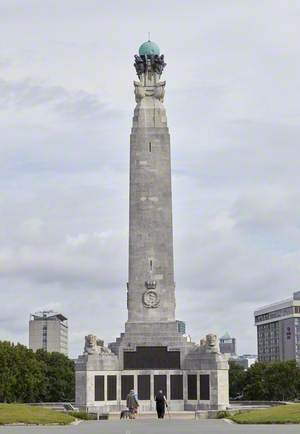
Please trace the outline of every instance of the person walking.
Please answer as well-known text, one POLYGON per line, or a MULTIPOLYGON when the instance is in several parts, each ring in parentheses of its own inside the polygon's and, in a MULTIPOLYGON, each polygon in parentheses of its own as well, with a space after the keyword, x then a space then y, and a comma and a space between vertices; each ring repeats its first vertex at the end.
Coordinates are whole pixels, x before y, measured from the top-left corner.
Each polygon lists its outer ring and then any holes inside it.
POLYGON ((126 399, 127 407, 129 410, 131 419, 135 419, 137 411, 137 409, 139 406, 138 400, 134 390, 130 390, 130 391, 128 394, 126 399))
POLYGON ((156 409, 158 418, 164 418, 165 412, 165 408, 168 407, 167 401, 165 395, 164 396, 162 389, 161 391, 160 389, 155 398, 156 404, 156 409))

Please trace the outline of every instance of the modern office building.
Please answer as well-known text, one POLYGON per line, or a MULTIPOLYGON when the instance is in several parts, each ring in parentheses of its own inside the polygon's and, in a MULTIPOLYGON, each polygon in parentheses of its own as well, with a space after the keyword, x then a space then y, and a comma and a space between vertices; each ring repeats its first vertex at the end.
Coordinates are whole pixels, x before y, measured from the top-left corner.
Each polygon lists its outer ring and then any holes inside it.
POLYGON ((42 311, 30 315, 29 328, 29 348, 35 351, 39 349, 43 349, 49 352, 59 352, 68 355, 68 325, 67 318, 60 313, 56 313, 52 311, 42 311))
POLYGON ((295 360, 300 364, 300 291, 296 291, 291 298, 262 307, 254 312, 255 324, 257 327, 257 337, 258 359, 261 362, 295 360))
POLYGON ((231 337, 227 331, 219 340, 220 352, 223 354, 227 354, 231 356, 235 356, 236 354, 236 339, 231 337))

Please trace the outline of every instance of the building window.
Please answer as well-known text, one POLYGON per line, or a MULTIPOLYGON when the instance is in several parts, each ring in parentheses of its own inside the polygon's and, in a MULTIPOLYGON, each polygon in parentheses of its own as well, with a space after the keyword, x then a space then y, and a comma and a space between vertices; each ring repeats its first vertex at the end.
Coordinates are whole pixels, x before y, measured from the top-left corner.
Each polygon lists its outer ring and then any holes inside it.
POLYGON ((149 152, 152 152, 152 144, 153 143, 149 142, 149 152))
POLYGON ((47 351, 47 324, 45 324, 43 325, 42 334, 42 346, 43 350, 47 351))
MULTIPOLYGON (((255 322, 259 322, 268 320, 274 318, 290 315, 293 313, 293 308, 291 307, 286 307, 288 308, 284 308, 270 312, 264 314, 258 315, 255 318, 255 322)), ((299 308, 299 312, 300 314, 300 310, 299 308)))

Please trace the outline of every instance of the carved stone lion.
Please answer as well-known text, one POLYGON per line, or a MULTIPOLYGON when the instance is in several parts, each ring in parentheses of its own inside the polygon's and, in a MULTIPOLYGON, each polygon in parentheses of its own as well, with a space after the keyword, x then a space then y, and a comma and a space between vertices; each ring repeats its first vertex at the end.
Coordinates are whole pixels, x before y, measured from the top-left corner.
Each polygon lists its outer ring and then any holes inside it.
POLYGON ((212 353, 219 353, 219 345, 217 335, 211 333, 207 335, 206 336, 206 346, 208 351, 212 353))
POLYGON ((109 353, 111 352, 108 348, 104 347, 104 341, 97 338, 95 335, 90 334, 86 336, 85 337, 84 355, 94 354, 98 354, 109 353))
POLYGON ((205 339, 201 339, 200 342, 200 347, 202 348, 206 348, 206 340, 205 339))
POLYGON ((99 347, 97 344, 97 337, 94 335, 90 334, 86 336, 85 337, 85 343, 84 350, 84 354, 95 354, 99 353, 99 347))

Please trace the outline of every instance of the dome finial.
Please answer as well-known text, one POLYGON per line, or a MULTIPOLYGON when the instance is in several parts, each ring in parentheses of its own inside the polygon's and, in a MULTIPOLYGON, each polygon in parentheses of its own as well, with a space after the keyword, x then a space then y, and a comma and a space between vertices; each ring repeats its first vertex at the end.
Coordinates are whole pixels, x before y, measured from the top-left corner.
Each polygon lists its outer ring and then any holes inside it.
MULTIPOLYGON (((148 41, 145 42, 140 46, 139 51, 139 55, 149 56, 154 55, 160 55, 160 50, 158 45, 154 42, 149 39, 148 41)), ((149 33, 149 37, 150 39, 150 31, 149 33)))
POLYGON ((150 32, 148 32, 148 42, 150 42, 150 32))

